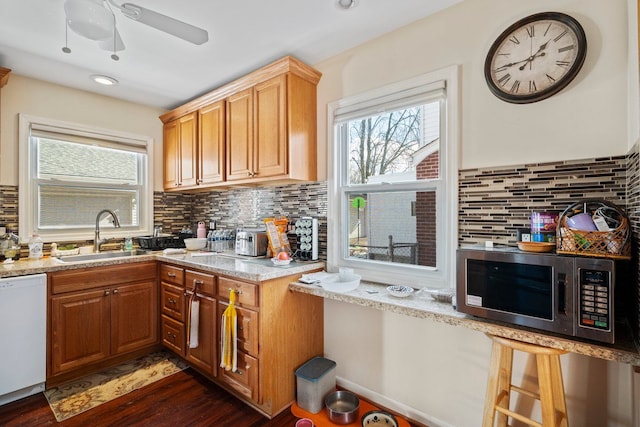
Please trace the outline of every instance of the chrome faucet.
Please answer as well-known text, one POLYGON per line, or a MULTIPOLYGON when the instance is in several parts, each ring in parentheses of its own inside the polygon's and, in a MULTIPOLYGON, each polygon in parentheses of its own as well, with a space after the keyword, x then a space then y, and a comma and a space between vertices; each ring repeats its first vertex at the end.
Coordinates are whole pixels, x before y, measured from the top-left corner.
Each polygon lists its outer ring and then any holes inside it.
POLYGON ((107 240, 100 239, 100 229, 99 225, 100 221, 100 218, 103 213, 107 213, 111 215, 113 219, 113 223, 115 228, 120 228, 119 220, 116 214, 112 211, 108 209, 104 209, 97 214, 96 219, 96 224, 94 242, 94 252, 97 253, 100 251, 100 245, 107 240))

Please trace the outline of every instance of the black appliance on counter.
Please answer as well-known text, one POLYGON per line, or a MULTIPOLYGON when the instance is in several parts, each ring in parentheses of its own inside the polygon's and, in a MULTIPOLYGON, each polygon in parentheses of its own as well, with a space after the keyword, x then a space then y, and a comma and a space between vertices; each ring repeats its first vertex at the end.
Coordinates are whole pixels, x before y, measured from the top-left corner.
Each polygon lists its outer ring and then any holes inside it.
POLYGON ((163 250, 169 248, 185 248, 184 239, 194 237, 193 233, 186 233, 182 232, 177 235, 163 236, 143 236, 137 238, 139 243, 140 248, 150 250, 163 250))
POLYGON ((621 305, 624 293, 622 289, 618 289, 624 282, 625 271, 624 264, 610 259, 558 255, 551 253, 526 253, 514 248, 497 249, 457 249, 457 311, 484 318, 607 343, 614 343, 616 318, 623 314, 621 305))

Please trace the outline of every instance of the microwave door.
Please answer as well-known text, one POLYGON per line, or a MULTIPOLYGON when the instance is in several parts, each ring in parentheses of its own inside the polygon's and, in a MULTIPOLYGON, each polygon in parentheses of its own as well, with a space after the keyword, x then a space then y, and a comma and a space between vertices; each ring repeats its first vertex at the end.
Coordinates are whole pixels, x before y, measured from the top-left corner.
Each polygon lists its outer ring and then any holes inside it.
MULTIPOLYGON (((552 264, 536 263, 519 263, 488 260, 467 259, 465 302, 470 314, 481 316, 516 324, 571 335, 573 334, 572 308, 571 274, 562 279, 552 264)), ((564 271, 573 271, 570 268, 564 271)))

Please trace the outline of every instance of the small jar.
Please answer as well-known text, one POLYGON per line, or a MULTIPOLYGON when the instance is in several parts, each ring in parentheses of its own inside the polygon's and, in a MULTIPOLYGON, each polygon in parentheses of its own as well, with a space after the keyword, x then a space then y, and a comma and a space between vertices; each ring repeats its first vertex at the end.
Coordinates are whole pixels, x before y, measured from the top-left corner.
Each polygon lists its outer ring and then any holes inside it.
POLYGON ((33 259, 37 259, 42 258, 43 254, 43 241, 37 233, 34 233, 30 239, 28 243, 29 251, 29 258, 33 259))

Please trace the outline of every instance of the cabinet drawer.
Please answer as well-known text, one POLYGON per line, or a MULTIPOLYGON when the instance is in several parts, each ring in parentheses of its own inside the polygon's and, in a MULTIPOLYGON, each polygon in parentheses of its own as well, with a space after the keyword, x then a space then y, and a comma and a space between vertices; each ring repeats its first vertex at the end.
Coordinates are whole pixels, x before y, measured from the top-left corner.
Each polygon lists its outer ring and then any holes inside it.
POLYGON ((162 313, 179 321, 184 322, 185 320, 185 300, 184 289, 180 287, 166 283, 162 283, 161 288, 161 307, 162 313))
MULTIPOLYGON (((254 356, 258 357, 258 312, 250 310, 240 307, 236 307, 237 315, 237 342, 238 348, 254 356)), ((224 310, 228 307, 228 303, 224 302, 219 302, 219 309, 218 318, 222 318, 224 310)))
POLYGON ((56 294, 68 292, 80 291, 117 285, 151 279, 155 281, 156 273, 156 262, 152 262, 130 263, 106 266, 94 267, 71 270, 61 271, 48 274, 48 280, 50 288, 52 294, 56 294))
POLYGON ((258 285, 253 284, 230 279, 229 278, 219 277, 219 290, 218 294, 220 298, 227 300, 229 299, 229 292, 232 288, 237 294, 236 302, 241 305, 245 305, 254 307, 258 307, 258 285))
POLYGON ((168 348, 180 355, 184 356, 185 341, 184 324, 168 317, 162 314, 162 343, 168 348))
POLYGON ((181 268, 168 265, 164 264, 160 264, 160 281, 169 283, 183 287, 184 285, 184 270, 181 268))
POLYGON ((189 290, 193 290, 197 285, 197 293, 199 293, 216 298, 216 277, 212 275, 193 271, 187 270, 185 274, 185 287, 189 290))
POLYGON ((255 358, 243 352, 238 351, 237 358, 237 372, 227 371, 221 368, 220 367, 219 377, 222 381, 247 398, 256 401, 258 400, 258 368, 258 360, 255 358))

